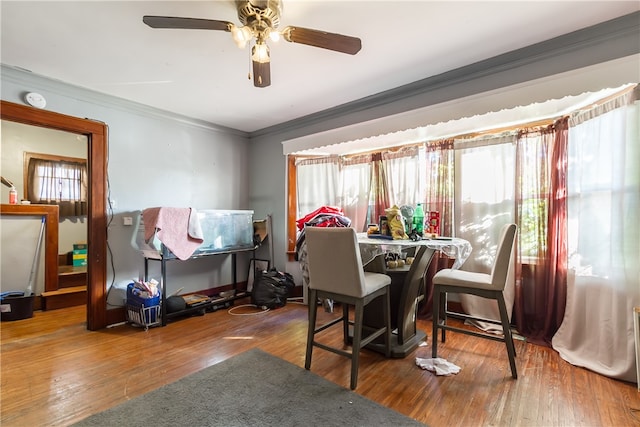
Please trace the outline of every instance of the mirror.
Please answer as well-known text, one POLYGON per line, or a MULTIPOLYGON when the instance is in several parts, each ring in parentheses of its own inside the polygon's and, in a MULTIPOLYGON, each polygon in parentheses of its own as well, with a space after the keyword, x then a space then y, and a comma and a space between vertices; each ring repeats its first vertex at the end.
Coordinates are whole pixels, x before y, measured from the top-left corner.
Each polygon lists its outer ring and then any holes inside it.
POLYGON ((68 132, 85 137, 88 144, 87 155, 89 174, 88 211, 86 222, 87 229, 86 238, 88 243, 87 264, 87 329, 92 330, 102 329, 111 323, 115 323, 124 319, 123 313, 109 313, 106 308, 106 235, 107 225, 106 202, 106 181, 107 171, 106 167, 107 151, 107 126, 103 123, 74 117, 3 101, 0 103, 0 119, 8 121, 68 132))

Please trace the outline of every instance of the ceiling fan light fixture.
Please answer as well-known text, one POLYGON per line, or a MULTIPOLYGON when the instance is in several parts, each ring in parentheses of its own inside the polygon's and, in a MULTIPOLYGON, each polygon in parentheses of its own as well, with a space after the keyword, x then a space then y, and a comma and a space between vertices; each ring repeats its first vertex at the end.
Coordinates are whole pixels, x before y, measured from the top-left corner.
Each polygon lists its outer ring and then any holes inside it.
POLYGON ((257 43, 259 44, 254 45, 252 49, 252 55, 251 60, 260 63, 270 63, 270 53, 269 48, 266 44, 262 43, 257 43))
POLYGON ((271 30, 270 32, 269 30, 269 39, 274 42, 278 42, 281 38, 281 36, 280 32, 275 30, 271 30))
POLYGON ((244 49, 248 44, 252 45, 251 51, 252 69, 254 86, 262 88, 270 86, 271 82, 270 59, 270 51, 266 41, 276 42, 283 38, 288 42, 354 55, 360 51, 362 46, 360 38, 302 27, 288 26, 281 31, 276 31, 279 26, 282 9, 282 0, 235 0, 239 20, 243 26, 238 26, 228 21, 209 19, 147 15, 143 16, 143 22, 151 28, 160 29, 183 29, 225 31, 231 33, 233 40, 239 48, 244 49))
POLYGON ((253 37, 253 32, 251 28, 246 25, 242 27, 233 26, 230 31, 231 31, 232 37, 234 41, 239 48, 243 49, 246 45, 253 37))

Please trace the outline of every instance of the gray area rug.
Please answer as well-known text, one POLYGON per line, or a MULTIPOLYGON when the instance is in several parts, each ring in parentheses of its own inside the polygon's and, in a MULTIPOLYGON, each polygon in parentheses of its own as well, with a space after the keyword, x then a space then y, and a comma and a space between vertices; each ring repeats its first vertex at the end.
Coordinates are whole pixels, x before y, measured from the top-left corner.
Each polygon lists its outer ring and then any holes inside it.
POLYGON ((423 426, 423 424, 326 380, 318 375, 257 349, 252 349, 179 380, 83 420, 74 426, 300 426, 423 426))

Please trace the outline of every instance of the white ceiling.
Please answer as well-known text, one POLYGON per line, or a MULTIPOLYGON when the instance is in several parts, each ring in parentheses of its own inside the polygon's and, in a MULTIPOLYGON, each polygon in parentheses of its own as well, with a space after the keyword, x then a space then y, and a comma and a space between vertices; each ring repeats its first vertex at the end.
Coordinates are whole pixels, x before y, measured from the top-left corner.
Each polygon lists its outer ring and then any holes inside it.
POLYGON ((68 83, 219 125, 250 132, 288 121, 352 101, 640 10, 639 1, 391 1, 285 0, 280 26, 293 25, 359 37, 362 41, 362 50, 354 56, 286 42, 270 43, 272 86, 257 89, 247 77, 250 67, 249 50, 236 48, 229 33, 220 31, 152 29, 142 23, 142 15, 161 15, 226 20, 239 24, 233 1, 13 1, 1 0, 1 62, 68 83))

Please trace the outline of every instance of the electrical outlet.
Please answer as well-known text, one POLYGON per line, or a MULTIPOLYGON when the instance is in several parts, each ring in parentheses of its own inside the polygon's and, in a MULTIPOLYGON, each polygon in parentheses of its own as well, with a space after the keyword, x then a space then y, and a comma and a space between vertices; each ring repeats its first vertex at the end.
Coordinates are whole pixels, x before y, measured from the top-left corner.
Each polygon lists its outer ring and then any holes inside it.
POLYGON ((131 226, 132 224, 132 217, 123 217, 123 225, 126 226, 131 226))
POLYGON ((116 209, 117 207, 117 203, 115 199, 110 199, 110 201, 109 201, 111 209, 116 209))

